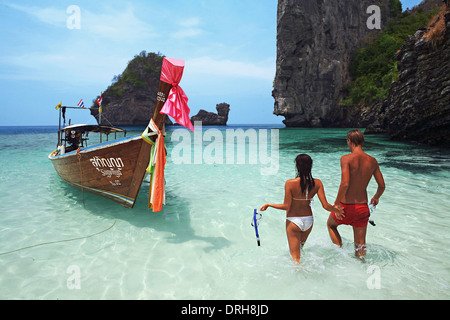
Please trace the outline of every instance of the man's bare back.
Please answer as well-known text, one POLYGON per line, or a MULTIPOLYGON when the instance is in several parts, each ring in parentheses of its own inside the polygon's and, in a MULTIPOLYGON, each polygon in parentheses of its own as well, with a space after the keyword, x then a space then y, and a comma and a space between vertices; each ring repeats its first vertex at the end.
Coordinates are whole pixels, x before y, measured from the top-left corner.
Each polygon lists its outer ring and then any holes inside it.
POLYGON ((379 168, 378 162, 372 157, 364 152, 361 145, 356 145, 348 141, 348 145, 351 153, 341 157, 341 182, 337 197, 336 198, 335 205, 339 205, 340 203, 355 204, 366 203, 368 202, 367 193, 367 187, 372 176, 374 177, 378 185, 377 191, 370 203, 376 205, 385 187, 383 177, 379 168))
POLYGON ((370 156, 361 150, 356 150, 350 154, 346 155, 341 158, 341 166, 344 174, 347 175, 346 180, 348 179, 348 189, 340 201, 344 203, 366 203, 368 202, 366 189, 372 176, 379 168, 376 159, 370 156))
POLYGON ((342 246, 342 240, 336 228, 341 224, 345 224, 353 226, 354 235, 355 251, 356 256, 362 257, 366 254, 365 242, 367 224, 370 215, 368 206, 367 187, 372 176, 374 176, 378 186, 377 191, 370 201, 371 204, 377 205, 380 197, 383 193, 385 188, 384 180, 378 165, 376 159, 368 155, 361 149, 364 142, 364 137, 361 131, 357 130, 352 130, 347 135, 347 143, 351 153, 341 157, 341 182, 335 202, 335 206, 340 206, 345 210, 342 215, 331 213, 327 223, 328 230, 333 243, 342 246))

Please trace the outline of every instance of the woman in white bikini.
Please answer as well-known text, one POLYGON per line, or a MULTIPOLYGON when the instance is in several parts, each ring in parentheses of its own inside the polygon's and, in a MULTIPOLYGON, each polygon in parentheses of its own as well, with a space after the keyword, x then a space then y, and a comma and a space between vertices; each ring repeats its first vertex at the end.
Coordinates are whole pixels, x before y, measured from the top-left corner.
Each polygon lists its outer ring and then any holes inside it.
POLYGON ((312 162, 311 157, 305 154, 300 154, 295 159, 297 174, 297 178, 287 180, 285 186, 285 194, 284 203, 280 204, 272 204, 266 203, 259 210, 264 211, 269 207, 282 210, 286 210, 286 230, 291 256, 298 263, 300 263, 300 250, 306 241, 311 231, 314 220, 311 208, 311 204, 313 197, 317 194, 324 209, 331 212, 335 212, 339 218, 343 213, 342 209, 332 205, 327 202, 322 182, 318 179, 313 179, 311 174, 312 162))

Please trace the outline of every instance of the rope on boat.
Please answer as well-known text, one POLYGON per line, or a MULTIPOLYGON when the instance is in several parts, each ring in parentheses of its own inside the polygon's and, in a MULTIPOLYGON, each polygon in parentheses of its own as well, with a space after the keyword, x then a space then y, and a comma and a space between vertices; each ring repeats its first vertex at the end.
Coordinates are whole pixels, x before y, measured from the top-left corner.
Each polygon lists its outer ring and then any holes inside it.
MULTIPOLYGON (((9 254, 23 250, 41 246, 59 243, 80 240, 90 238, 105 232, 111 229, 115 226, 117 220, 114 217, 114 221, 112 225, 105 229, 99 232, 91 234, 86 236, 68 239, 54 241, 37 244, 28 246, 13 250, 1 253, 0 252, 0 256, 9 254)), ((81 181, 80 181, 82 192, 83 206, 85 210, 86 210, 84 198, 84 190, 82 180, 83 182, 82 176, 81 159, 80 148, 78 148, 77 153, 78 161, 80 168, 80 177, 81 181)))
POLYGON ((99 232, 86 236, 69 239, 60 240, 48 242, 32 245, 17 249, 6 252, 0 253, 0 256, 12 253, 23 250, 41 246, 59 243, 85 239, 96 236, 109 230, 114 227, 116 223, 116 219, 114 219, 114 221, 112 225, 105 229, 99 232))
POLYGON ((83 179, 82 168, 81 163, 81 159, 80 146, 77 150, 77 154, 78 162, 80 170, 80 182, 82 193, 82 197, 84 210, 86 208, 85 205, 84 196, 83 179))

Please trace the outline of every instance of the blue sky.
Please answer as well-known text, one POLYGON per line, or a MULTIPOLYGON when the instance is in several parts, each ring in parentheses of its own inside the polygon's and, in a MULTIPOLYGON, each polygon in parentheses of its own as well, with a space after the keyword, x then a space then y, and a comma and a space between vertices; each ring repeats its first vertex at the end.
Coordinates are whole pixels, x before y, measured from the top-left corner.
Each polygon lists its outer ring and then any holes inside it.
MULTIPOLYGON (((81 98, 89 106, 94 98, 109 86, 114 76, 121 73, 132 58, 143 50, 150 52, 160 52, 166 56, 185 60, 186 65, 181 85, 188 97, 192 116, 200 109, 214 111, 217 103, 226 102, 231 105, 229 123, 267 123, 280 124, 284 118, 273 116, 273 100, 271 93, 275 72, 276 50, 276 22, 277 0, 180 0, 164 1, 150 0, 117 1, 54 0, 26 1, 0 0, 0 92, 2 99, 0 106, 0 126, 15 125, 53 125, 58 123, 58 113, 54 108, 60 100, 65 105, 75 106, 81 98), (69 28, 74 12, 70 9, 71 4, 80 8, 80 28, 69 28)), ((96 123, 88 111, 73 111, 68 115, 73 122, 96 123)), ((419 4, 420 1, 402 1, 404 9, 419 4)))

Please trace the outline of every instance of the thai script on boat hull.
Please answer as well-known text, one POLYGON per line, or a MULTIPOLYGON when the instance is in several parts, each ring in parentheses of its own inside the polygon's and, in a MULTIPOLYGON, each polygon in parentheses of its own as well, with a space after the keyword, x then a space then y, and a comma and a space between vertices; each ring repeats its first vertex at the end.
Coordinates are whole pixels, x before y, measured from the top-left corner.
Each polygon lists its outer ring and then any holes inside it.
POLYGON ((118 170, 109 169, 111 170, 106 170, 98 168, 96 168, 98 171, 102 173, 102 175, 108 177, 106 178, 111 178, 113 175, 117 177, 118 179, 121 175, 122 176, 121 168, 116 169, 118 170))
MULTIPOLYGON (((97 171, 101 172, 103 176, 110 178, 114 176, 118 178, 122 176, 122 172, 121 171, 124 166, 123 162, 121 158, 101 158, 97 156, 90 159, 91 164, 95 167, 97 171)), ((120 185, 120 181, 116 180, 115 182, 110 182, 114 185, 120 185)))
POLYGON ((99 156, 94 156, 96 157, 90 159, 91 164, 95 167, 98 168, 105 167, 112 168, 117 167, 115 168, 120 168, 125 167, 121 158, 108 158, 110 159, 102 158, 97 157, 99 156))

